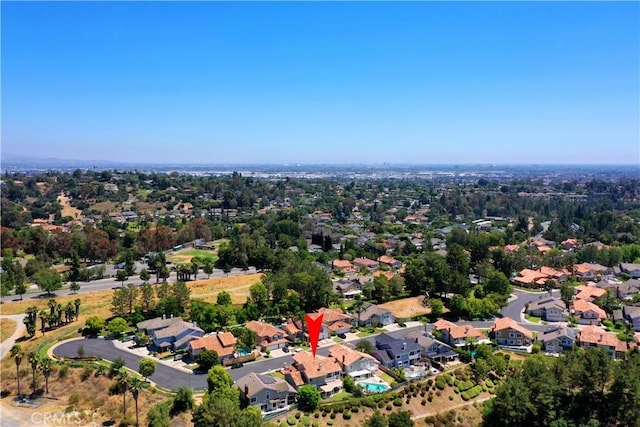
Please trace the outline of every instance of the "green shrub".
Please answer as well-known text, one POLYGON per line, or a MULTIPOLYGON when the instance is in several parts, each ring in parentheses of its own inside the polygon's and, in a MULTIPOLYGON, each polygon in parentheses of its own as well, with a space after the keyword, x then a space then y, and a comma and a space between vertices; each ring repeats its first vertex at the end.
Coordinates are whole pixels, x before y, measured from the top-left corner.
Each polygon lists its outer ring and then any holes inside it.
POLYGON ((450 401, 453 401, 454 399, 454 395, 449 395, 448 397, 450 401))
POLYGON ((296 417, 291 416, 287 417, 287 424, 290 426, 294 426, 298 423, 297 422, 295 418, 296 417))
POLYGON ((455 387, 454 390, 455 393, 458 394, 460 393, 460 391, 458 387, 455 387))
POLYGON ((397 398, 393 400, 393 405, 397 407, 403 406, 402 405, 402 400, 399 398, 397 398))
POLYGON ((314 414, 314 418, 318 419, 320 415, 320 414, 319 412, 315 412, 314 414))
POLYGON ((358 413, 359 411, 359 407, 357 406, 353 406, 355 407, 352 407, 351 411, 354 413, 358 413))
POLYGON ((66 378, 68 374, 69 371, 69 367, 66 365, 62 365, 64 366, 61 366, 58 372, 58 377, 61 378, 66 378))
POLYGON ((381 401, 380 401, 377 406, 378 406, 379 409, 381 409, 385 406, 385 402, 381 401))
POLYGON ((295 418, 299 420, 301 418, 301 414, 302 413, 298 412, 295 414, 295 418))
POLYGON ((428 379, 427 381, 427 385, 430 386, 434 385, 433 384, 433 380, 432 379, 428 379))
POLYGON ((343 419, 346 420, 350 420, 352 416, 351 412, 349 411, 345 411, 343 414, 343 419))
POLYGON ((422 399, 421 401, 421 405, 424 406, 426 405, 426 399, 422 399))
POLYGON ((493 388, 495 386, 493 382, 491 380, 487 380, 486 383, 485 383, 488 388, 493 388))
POLYGON ((334 412, 332 412, 330 416, 330 417, 332 420, 336 418, 336 413, 334 412))
POLYGON ((467 391, 463 392, 461 395, 462 399, 466 401, 476 397, 482 392, 482 386, 477 386, 473 387, 467 391))
POLYGON ((472 381, 468 380, 466 381, 464 381, 459 384, 458 388, 461 392, 466 391, 470 389, 475 385, 472 381))
POLYGON ((327 426, 332 426, 334 425, 334 421, 332 420, 328 420, 327 422, 327 426))
POLYGON ((389 411, 393 410, 392 409, 392 408, 391 404, 387 404, 386 406, 386 410, 389 411))

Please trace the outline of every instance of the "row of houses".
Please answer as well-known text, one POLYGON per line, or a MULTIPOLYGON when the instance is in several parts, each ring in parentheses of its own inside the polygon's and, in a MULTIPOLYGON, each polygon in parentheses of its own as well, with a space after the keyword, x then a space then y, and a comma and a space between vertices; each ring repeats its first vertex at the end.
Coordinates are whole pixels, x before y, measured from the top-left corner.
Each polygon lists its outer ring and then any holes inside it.
POLYGON ((618 266, 608 267, 595 263, 582 263, 574 265, 572 269, 564 268, 559 270, 545 266, 539 268, 535 270, 529 269, 523 269, 512 279, 515 284, 521 286, 543 288, 549 280, 557 284, 567 281, 571 276, 575 276, 579 280, 585 282, 597 281, 598 282, 603 281, 611 286, 622 283, 615 278, 623 273, 627 274, 634 279, 640 278, 640 264, 622 263, 618 266))

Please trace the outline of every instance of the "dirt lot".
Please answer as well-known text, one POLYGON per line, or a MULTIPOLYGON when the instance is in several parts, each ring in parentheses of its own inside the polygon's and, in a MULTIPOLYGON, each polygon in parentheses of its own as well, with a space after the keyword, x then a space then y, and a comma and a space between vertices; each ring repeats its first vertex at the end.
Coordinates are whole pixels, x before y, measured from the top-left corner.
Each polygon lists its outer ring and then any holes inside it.
POLYGON ((379 306, 391 311, 396 318, 408 318, 421 315, 428 314, 430 313, 430 309, 422 305, 422 301, 424 297, 419 296, 417 297, 411 297, 393 301, 382 304, 379 306))
MULTIPOLYGON (((249 290, 250 286, 261 281, 262 275, 260 272, 255 274, 249 274, 220 278, 216 278, 194 281, 187 283, 192 291, 192 296, 208 302, 215 302, 218 293, 224 290, 230 293, 232 300, 234 304, 242 304, 246 302, 246 298, 250 295, 249 290)), ((205 276, 201 274, 198 276, 205 276)))

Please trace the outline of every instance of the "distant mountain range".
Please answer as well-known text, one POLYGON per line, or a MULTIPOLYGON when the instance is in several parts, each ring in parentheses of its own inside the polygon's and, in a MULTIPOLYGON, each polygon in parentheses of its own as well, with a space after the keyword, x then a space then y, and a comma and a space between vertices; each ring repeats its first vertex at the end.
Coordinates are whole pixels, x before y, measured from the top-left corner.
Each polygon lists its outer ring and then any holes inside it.
POLYGON ((1 165, 29 165, 45 167, 49 166, 53 167, 66 166, 66 167, 73 166, 83 167, 94 166, 107 167, 116 166, 120 166, 120 167, 132 165, 132 163, 104 160, 88 160, 66 159, 61 159, 53 157, 45 158, 35 156, 3 152, 0 156, 1 165))

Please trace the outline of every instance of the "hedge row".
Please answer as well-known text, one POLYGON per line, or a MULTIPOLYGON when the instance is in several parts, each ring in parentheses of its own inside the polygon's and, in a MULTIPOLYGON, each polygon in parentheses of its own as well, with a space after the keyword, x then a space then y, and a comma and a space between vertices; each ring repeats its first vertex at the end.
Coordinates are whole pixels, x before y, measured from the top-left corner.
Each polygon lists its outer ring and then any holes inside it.
POLYGON ((471 389, 475 385, 472 381, 468 380, 469 381, 463 381, 459 383, 458 388, 461 392, 467 391, 467 390, 471 389))

